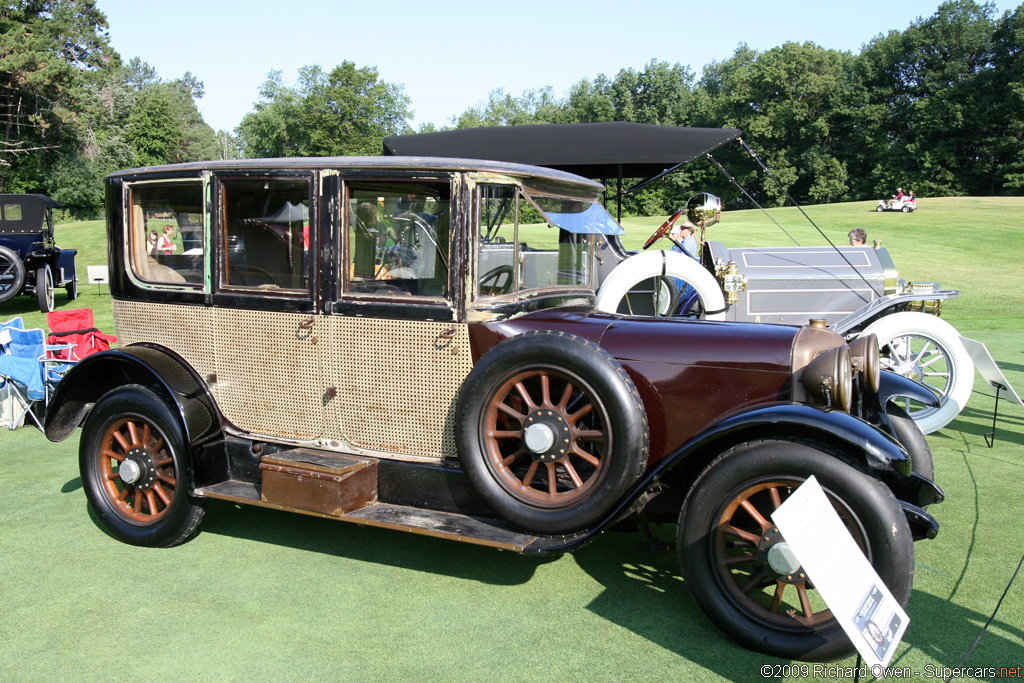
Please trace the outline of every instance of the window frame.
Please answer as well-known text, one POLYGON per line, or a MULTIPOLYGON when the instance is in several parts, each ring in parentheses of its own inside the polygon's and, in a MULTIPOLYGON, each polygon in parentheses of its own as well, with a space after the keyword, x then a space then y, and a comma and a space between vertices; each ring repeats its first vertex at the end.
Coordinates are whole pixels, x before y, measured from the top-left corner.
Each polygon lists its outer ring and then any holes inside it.
POLYGON ((132 284, 142 290, 199 293, 209 294, 211 290, 210 271, 210 264, 213 254, 210 241, 210 216, 209 173, 204 173, 197 176, 160 178, 128 181, 123 184, 123 235, 121 247, 125 273, 132 284), (203 270, 201 282, 177 282, 145 279, 137 270, 133 252, 135 245, 135 212, 134 193, 137 188, 161 186, 159 185, 199 185, 201 194, 203 225, 203 270))

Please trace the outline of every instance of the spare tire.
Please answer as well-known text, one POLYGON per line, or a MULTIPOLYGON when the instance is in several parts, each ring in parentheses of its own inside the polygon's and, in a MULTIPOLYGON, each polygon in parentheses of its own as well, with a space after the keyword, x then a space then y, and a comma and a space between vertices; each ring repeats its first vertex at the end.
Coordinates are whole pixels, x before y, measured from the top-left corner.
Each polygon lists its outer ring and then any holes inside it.
POLYGON ((563 534, 590 527, 604 517, 641 475, 649 454, 649 435, 645 409, 635 386, 622 366, 606 351, 593 342, 571 334, 546 330, 525 333, 503 341, 483 356, 465 380, 456 414, 456 436, 460 460, 474 487, 499 516, 527 531, 544 534, 563 534))
POLYGON ((25 270, 24 265, 17 253, 6 247, 0 245, 0 302, 5 302, 20 293, 24 284, 25 276, 25 270))

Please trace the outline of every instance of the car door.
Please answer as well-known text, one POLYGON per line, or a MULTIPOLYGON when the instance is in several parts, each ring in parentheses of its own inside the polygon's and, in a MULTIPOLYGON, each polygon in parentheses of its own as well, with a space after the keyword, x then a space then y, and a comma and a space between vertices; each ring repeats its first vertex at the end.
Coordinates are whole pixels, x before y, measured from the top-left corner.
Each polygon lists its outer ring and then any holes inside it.
POLYGON ((320 345, 325 336, 325 322, 316 313, 315 283, 317 274, 317 231, 309 228, 318 221, 318 184, 313 171, 268 173, 222 174, 215 179, 217 260, 215 275, 213 321, 216 374, 212 384, 214 395, 226 419, 245 433, 297 440, 315 440, 323 434, 325 390, 320 345))
POLYGON ((472 366, 467 326, 459 302, 461 290, 456 277, 461 230, 458 176, 441 176, 427 179, 346 179, 340 188, 337 244, 338 262, 335 300, 328 315, 328 345, 324 347, 324 373, 332 395, 326 406, 325 439, 337 439, 354 450, 436 459, 454 454, 454 418, 456 401, 461 385, 472 366))

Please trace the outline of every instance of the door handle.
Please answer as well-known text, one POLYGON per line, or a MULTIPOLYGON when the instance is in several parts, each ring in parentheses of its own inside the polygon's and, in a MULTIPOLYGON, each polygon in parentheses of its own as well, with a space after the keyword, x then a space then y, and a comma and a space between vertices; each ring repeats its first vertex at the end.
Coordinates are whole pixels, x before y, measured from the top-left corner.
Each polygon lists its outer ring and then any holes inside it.
POLYGON ((308 330, 313 328, 315 324, 315 317, 312 316, 300 322, 298 326, 300 330, 308 330))

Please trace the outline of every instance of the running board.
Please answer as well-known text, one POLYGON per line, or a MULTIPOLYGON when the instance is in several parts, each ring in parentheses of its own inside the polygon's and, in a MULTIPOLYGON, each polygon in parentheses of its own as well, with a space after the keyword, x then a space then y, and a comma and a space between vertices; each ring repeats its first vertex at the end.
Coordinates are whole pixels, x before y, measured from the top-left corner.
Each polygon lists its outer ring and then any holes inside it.
POLYGON ((537 551, 555 541, 520 531, 502 521, 461 514, 378 502, 377 498, 376 459, 345 455, 325 454, 304 448, 263 456, 261 464, 263 485, 231 480, 195 490, 197 496, 299 513, 323 518, 403 531, 517 552, 537 551))

